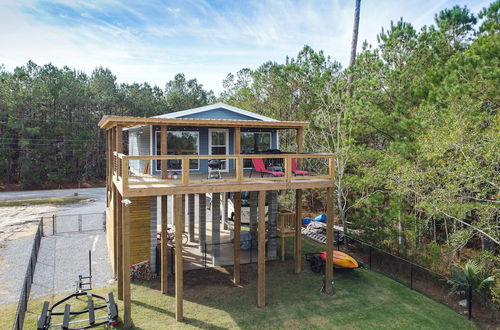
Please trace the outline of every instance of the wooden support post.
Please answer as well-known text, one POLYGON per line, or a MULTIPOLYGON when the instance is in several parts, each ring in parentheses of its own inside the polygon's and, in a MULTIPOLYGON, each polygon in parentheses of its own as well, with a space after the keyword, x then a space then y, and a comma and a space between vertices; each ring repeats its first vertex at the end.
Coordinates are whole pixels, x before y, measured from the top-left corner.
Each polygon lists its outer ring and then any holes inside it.
POLYGON ((160 269, 161 275, 161 290, 162 294, 168 294, 168 246, 167 242, 168 230, 168 221, 167 223, 168 215, 168 198, 166 194, 161 197, 161 271, 160 269))
POLYGON ((259 191, 258 194, 258 292, 257 307, 264 307, 265 305, 266 282, 265 277, 266 273, 265 268, 266 255, 265 246, 265 236, 266 232, 265 221, 265 207, 266 191, 259 191))
POLYGON ((325 293, 331 293, 333 288, 331 286, 333 275, 333 254, 334 224, 333 203, 334 205, 333 196, 333 187, 329 187, 327 190, 327 221, 326 244, 326 250, 327 254, 326 256, 325 283, 325 293))
MULTIPOLYGON (((234 128, 233 145, 233 154, 237 155, 241 154, 241 130, 238 126, 234 128)), ((243 168, 242 163, 243 165, 242 159, 236 157, 234 166, 235 166, 236 179, 237 179, 240 183, 243 176, 243 168)))
POLYGON ((233 271, 233 281, 236 285, 240 283, 240 245, 241 223, 241 192, 235 192, 234 195, 234 239, 233 244, 234 248, 233 271))
POLYGON ((122 212, 123 206, 122 201, 122 197, 116 188, 115 187, 116 207, 117 211, 116 213, 117 225, 116 229, 117 233, 117 241, 116 248, 118 264, 117 263, 118 275, 118 299, 123 300, 123 250, 122 246, 123 238, 123 232, 122 227, 123 221, 122 212))
MULTIPOLYGON (((167 155, 167 130, 165 124, 161 126, 160 138, 161 140, 160 145, 160 149, 161 155, 167 155)), ((167 170, 168 166, 167 164, 168 160, 162 160, 161 163, 161 175, 162 179, 167 179, 167 170)))
POLYGON ((123 153, 123 131, 122 126, 116 126, 116 140, 115 138, 116 144, 116 151, 119 153, 123 153))
POLYGON ((303 151, 303 128, 298 128, 296 134, 297 154, 298 153, 302 153, 303 151))
POLYGON ((296 205, 295 228, 295 242, 294 249, 295 269, 295 273, 298 274, 301 272, 301 234, 302 222, 301 224, 302 216, 302 189, 296 189, 296 205))
POLYGON ((179 236, 175 241, 175 286, 176 308, 176 321, 183 321, 183 267, 182 244, 182 230, 184 214, 183 203, 184 195, 175 195, 174 200, 174 217, 176 232, 179 236))
POLYGON ((123 233, 122 237, 123 251, 122 255, 123 259, 123 265, 122 269, 123 273, 123 292, 124 314, 124 322, 126 327, 131 327, 132 323, 131 316, 131 303, 130 280, 130 267, 131 263, 130 252, 130 209, 130 200, 123 200, 122 202, 123 206, 122 211, 122 227, 123 233))
POLYGON ((234 130, 234 154, 240 154, 241 152, 241 129, 238 127, 237 126, 234 130))

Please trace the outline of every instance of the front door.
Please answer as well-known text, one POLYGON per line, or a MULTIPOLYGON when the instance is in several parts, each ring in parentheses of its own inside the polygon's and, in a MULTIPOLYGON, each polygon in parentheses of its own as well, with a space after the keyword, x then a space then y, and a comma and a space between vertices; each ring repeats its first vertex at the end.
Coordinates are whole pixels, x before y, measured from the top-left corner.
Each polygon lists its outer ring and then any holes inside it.
MULTIPOLYGON (((209 129, 209 155, 229 155, 229 129, 209 129)), ((222 170, 226 172, 228 171, 228 160, 223 158, 222 163, 222 170)))

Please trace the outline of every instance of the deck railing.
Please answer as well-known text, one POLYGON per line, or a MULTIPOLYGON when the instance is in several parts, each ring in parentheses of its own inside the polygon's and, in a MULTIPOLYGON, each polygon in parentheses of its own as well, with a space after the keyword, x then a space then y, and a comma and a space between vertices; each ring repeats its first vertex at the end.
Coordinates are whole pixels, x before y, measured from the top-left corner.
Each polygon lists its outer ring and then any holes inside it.
POLYGON ((112 159, 113 176, 116 181, 121 181, 124 186, 135 186, 149 184, 187 185, 208 183, 213 184, 225 183, 244 184, 248 182, 262 181, 277 182, 291 182, 295 180, 334 179, 334 154, 242 154, 220 155, 203 155, 129 156, 114 152, 112 159), (221 178, 209 178, 207 171, 201 171, 200 168, 207 168, 207 161, 219 158, 224 164, 225 168, 220 170, 221 178), (284 174, 276 175, 255 171, 252 162, 253 158, 262 159, 267 166, 266 168, 284 174))

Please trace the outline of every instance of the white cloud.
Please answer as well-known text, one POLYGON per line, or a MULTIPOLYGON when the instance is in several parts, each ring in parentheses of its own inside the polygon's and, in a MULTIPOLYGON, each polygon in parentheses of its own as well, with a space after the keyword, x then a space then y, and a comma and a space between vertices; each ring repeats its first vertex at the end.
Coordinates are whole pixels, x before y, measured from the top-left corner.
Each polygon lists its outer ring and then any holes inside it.
MULTIPOLYGON (((68 12, 47 9, 39 1, 0 2, 0 45, 0 62, 10 70, 25 63, 30 59, 40 64, 51 62, 59 66, 66 65, 89 73, 97 66, 109 67, 121 82, 144 81, 162 86, 178 72, 184 72, 190 77, 195 77, 208 88, 218 92, 222 91, 222 81, 229 72, 234 72, 244 67, 254 68, 268 60, 283 62, 286 56, 295 56, 305 43, 317 50, 323 50, 334 59, 344 64, 348 62, 353 21, 354 1, 289 0, 273 1, 229 1, 220 8, 208 1, 194 0, 155 1, 133 6, 120 1, 111 0, 100 2, 74 1, 66 0, 55 3, 69 7, 68 12)), ((425 24, 432 24, 435 13, 444 8, 453 6, 454 2, 446 0, 435 2, 385 0, 387 1, 362 1, 359 44, 366 39, 373 44, 382 27, 388 27, 391 20, 397 20, 401 17, 410 22, 418 29, 425 24)), ((474 12, 488 5, 488 1, 465 1, 457 0, 460 5, 467 5, 474 12)))

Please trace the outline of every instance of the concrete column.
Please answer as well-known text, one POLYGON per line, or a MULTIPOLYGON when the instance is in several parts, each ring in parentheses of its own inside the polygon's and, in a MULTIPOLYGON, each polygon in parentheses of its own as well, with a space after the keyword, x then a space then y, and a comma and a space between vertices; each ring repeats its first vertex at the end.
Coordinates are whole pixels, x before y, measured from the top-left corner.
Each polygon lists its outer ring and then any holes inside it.
POLYGON ((188 227, 189 239, 190 243, 195 241, 195 195, 193 194, 189 194, 188 197, 188 212, 189 222, 188 227))
POLYGON ((257 236, 257 217, 258 213, 257 212, 258 196, 258 192, 250 192, 249 200, 250 208, 250 231, 251 237, 254 243, 256 242, 257 236))
POLYGON ((153 273, 157 271, 156 258, 157 236, 157 196, 152 196, 150 203, 150 262, 153 273))
POLYGON ((268 223, 267 227, 268 229, 268 233, 267 254, 268 260, 276 260, 278 257, 277 250, 278 246, 277 241, 277 227, 278 205, 278 191, 274 190, 267 192, 268 206, 268 223))
POLYGON ((212 196, 212 247, 213 266, 219 266, 220 250, 220 223, 221 219, 220 208, 220 193, 213 193, 212 196))
POLYGON ((198 218, 199 226, 199 244, 200 250, 201 252, 205 252, 206 235, 206 194, 202 193, 204 194, 199 194, 199 220, 198 218))

